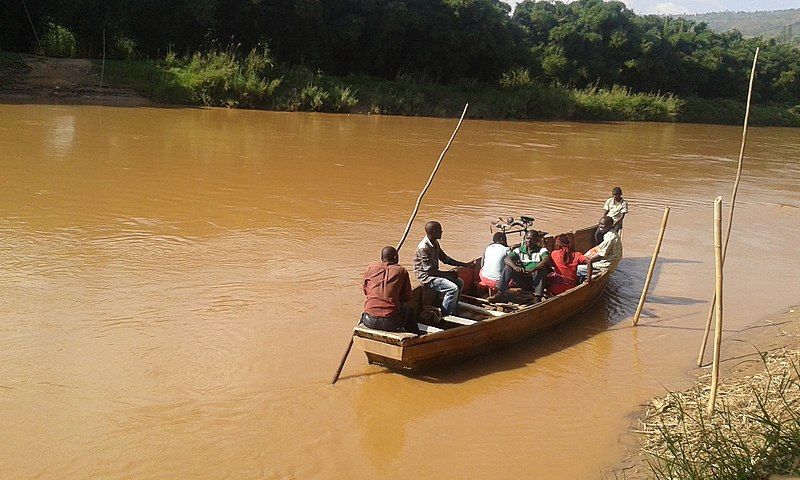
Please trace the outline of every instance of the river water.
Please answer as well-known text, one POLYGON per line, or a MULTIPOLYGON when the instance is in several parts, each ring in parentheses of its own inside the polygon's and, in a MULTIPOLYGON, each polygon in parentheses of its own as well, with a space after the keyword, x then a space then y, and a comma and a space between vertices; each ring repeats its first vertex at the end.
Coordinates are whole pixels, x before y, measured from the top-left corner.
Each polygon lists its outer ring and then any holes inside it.
MULTIPOLYGON (((689 378, 713 291, 712 202, 716 195, 730 196, 742 130, 735 127, 666 124, 465 122, 422 206, 400 261, 408 266, 425 220, 438 219, 444 226, 443 248, 456 259, 472 259, 490 241, 489 222, 500 215, 532 214, 539 229, 556 232, 596 223, 612 187, 620 184, 630 205, 624 236, 625 256, 602 301, 587 314, 513 347, 414 379, 368 365, 360 351, 352 352, 339 384, 328 385, 362 306, 360 275, 384 245, 397 243, 416 197, 454 126, 455 120, 220 110, 0 105, 0 432, 0 470, 4 478, 543 478, 556 479, 601 478, 626 450, 625 434, 640 403, 689 378), (673 207, 649 301, 638 329, 630 325, 665 206, 673 207)), ((752 128, 726 270, 726 332, 735 332, 799 300, 796 239, 800 216, 800 137, 797 130, 752 128)))

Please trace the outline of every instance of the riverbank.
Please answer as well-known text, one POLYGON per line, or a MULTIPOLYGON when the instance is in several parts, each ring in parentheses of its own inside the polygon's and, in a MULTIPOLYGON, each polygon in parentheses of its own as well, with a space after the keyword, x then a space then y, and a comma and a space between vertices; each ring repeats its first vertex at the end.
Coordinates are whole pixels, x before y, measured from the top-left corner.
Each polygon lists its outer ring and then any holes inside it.
MULTIPOLYGON (((695 384, 686 390, 668 392, 665 396, 653 398, 639 414, 635 425, 631 429, 633 442, 638 445, 615 474, 618 478, 635 479, 710 478, 721 480, 739 478, 779 479, 779 475, 800 475, 800 418, 797 413, 800 402, 800 307, 795 306, 780 314, 766 318, 725 340, 722 348, 721 377, 714 416, 705 413, 710 389, 710 367, 695 370, 695 384)), ((706 359, 711 357, 711 346, 706 359)))
MULTIPOLYGON (((170 53, 161 61, 142 60, 108 61, 102 73, 103 83, 100 87, 101 63, 95 60, 65 60, 14 54, 2 54, 0 68, 0 98, 14 101, 73 100, 83 103, 122 104, 140 104, 150 101, 161 104, 211 106, 273 110, 442 117, 458 116, 465 103, 470 103, 470 117, 480 119, 603 121, 650 121, 725 124, 740 124, 744 115, 744 104, 730 100, 682 98, 667 94, 636 93, 625 87, 577 89, 556 85, 543 85, 532 81, 525 70, 515 70, 504 76, 497 85, 471 81, 442 85, 412 76, 400 76, 393 80, 364 76, 334 77, 302 67, 287 67, 273 63, 267 51, 254 50, 244 57, 232 51, 217 51, 180 58, 170 53), (52 81, 49 88, 40 81, 55 76, 59 70, 74 71, 74 63, 81 63, 82 80, 73 80, 71 89, 52 81), (50 70, 49 77, 40 75, 41 70, 50 70)), ((754 105, 750 124, 765 126, 800 126, 800 108, 776 105, 754 105)))

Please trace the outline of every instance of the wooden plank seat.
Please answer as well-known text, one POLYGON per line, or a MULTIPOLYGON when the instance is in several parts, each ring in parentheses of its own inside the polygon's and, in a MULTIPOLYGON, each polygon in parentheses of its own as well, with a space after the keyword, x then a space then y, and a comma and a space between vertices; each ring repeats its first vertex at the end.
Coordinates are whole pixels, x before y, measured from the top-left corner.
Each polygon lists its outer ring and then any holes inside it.
POLYGON ((418 335, 404 332, 391 332, 369 328, 360 323, 354 328, 354 334, 359 337, 363 338, 372 339, 394 345, 402 345, 406 343, 410 340, 418 337, 418 335))
POLYGON ((461 325, 472 325, 479 322, 476 320, 474 320, 453 315, 448 315, 443 317, 443 321, 454 323, 461 325))
MULTIPOLYGON (((410 340, 418 337, 418 335, 404 332, 391 332, 369 328, 360 323, 354 329, 354 335, 359 337, 381 341, 394 345, 403 345, 409 342, 410 340)), ((418 323, 418 327, 424 334, 442 332, 441 328, 434 327, 429 325, 418 323)))

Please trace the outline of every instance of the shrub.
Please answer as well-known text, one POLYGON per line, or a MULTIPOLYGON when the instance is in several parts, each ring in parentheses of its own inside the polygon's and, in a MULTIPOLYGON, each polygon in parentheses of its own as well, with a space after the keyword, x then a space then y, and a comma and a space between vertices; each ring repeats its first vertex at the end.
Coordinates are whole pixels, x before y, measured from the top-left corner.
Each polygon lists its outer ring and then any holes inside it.
POLYGON ((336 84, 331 90, 329 94, 329 111, 341 113, 342 112, 347 112, 358 103, 358 100, 350 87, 343 87, 336 84))
POLYGON ((110 51, 110 58, 124 60, 128 60, 136 58, 136 41, 129 37, 124 35, 119 35, 114 38, 110 51))
POLYGON ((76 40, 74 34, 67 28, 49 21, 45 25, 44 33, 41 39, 41 48, 39 53, 51 57, 56 57, 73 58, 76 56, 77 48, 76 40))
POLYGON ((325 90, 318 86, 313 84, 308 84, 301 89, 299 96, 299 107, 301 110, 312 111, 318 111, 322 110, 323 105, 327 102, 330 95, 325 90))
POLYGON ((528 69, 521 67, 515 67, 510 70, 502 74, 499 81, 500 86, 507 89, 523 88, 531 85, 532 83, 531 77, 528 69))

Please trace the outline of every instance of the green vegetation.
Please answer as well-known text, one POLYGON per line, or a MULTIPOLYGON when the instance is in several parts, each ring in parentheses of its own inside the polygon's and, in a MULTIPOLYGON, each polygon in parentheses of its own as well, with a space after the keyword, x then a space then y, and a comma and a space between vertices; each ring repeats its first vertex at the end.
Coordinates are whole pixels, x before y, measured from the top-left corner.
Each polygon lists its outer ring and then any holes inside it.
POLYGON ((0 69, 22 69, 27 68, 27 63, 23 60, 22 56, 16 53, 0 52, 0 69))
POLYGON ((41 51, 38 53, 52 57, 56 57, 75 58, 77 51, 77 44, 74 34, 66 27, 47 21, 41 41, 41 51))
POLYGON ((705 411, 708 398, 708 387, 702 384, 687 392, 674 392, 662 399, 655 399, 639 430, 646 435, 644 448, 651 456, 649 463, 654 479, 726 480, 765 479, 772 475, 800 475, 800 415, 796 407, 800 398, 800 370, 797 362, 798 351, 762 354, 766 369, 764 373, 741 379, 730 379, 720 389, 715 415, 709 416, 705 411))
MULTIPOLYGON (((497 118, 706 119, 734 123, 741 120, 725 114, 745 100, 753 51, 762 48, 753 101, 770 112, 759 117, 768 122, 793 123, 800 100, 800 49, 770 39, 746 38, 738 32, 715 33, 704 23, 678 18, 636 15, 620 1, 578 0, 570 3, 524 0, 513 11, 500 0, 269 0, 210 0, 167 2, 152 0, 30 0, 29 5, 34 25, 41 31, 52 32, 60 55, 101 56, 103 30, 108 40, 108 58, 143 59, 140 63, 113 68, 130 71, 131 78, 115 77, 162 101, 293 110, 358 111, 420 115, 451 115, 461 110, 455 105, 469 98, 480 114, 497 118), (703 103, 680 99, 721 100, 713 115, 691 106, 703 103), (264 58, 252 58, 252 66, 238 52, 254 52, 264 58), (269 64, 256 64, 267 57, 269 64), (237 48, 219 48, 230 43, 237 48)), ((0 3, 0 45, 9 50, 30 51, 36 43, 21 2, 0 3)))
POLYGON ((712 29, 720 32, 737 30, 746 36, 762 36, 768 38, 775 38, 778 42, 800 44, 800 9, 787 9, 775 11, 743 12, 719 12, 690 15, 680 15, 680 17, 699 23, 704 22, 712 29))

